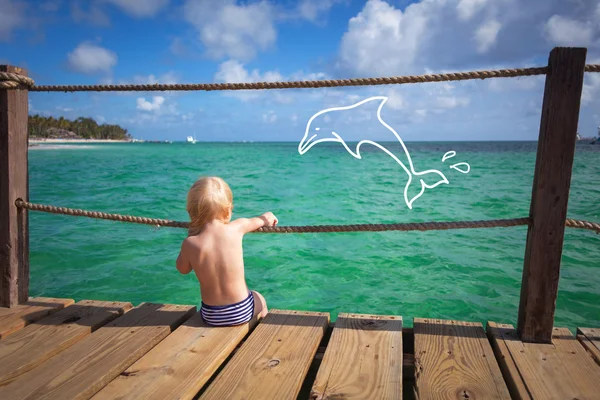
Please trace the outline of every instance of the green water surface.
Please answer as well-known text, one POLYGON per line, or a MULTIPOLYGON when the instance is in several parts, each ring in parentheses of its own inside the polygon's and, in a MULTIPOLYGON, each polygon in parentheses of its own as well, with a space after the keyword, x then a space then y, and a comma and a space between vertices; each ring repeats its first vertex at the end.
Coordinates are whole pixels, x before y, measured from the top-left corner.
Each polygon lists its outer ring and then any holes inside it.
MULTIPOLYGON (((352 157, 338 144, 318 146, 299 156, 296 143, 200 143, 194 144, 117 144, 52 148, 34 148, 29 152, 31 201, 76 208, 187 221, 184 203, 189 186, 201 175, 219 175, 229 183, 234 193, 234 218, 273 211, 282 225, 300 225, 468 220, 523 217, 528 215, 537 144, 533 142, 461 143, 407 143, 417 170, 440 169, 451 183, 429 190, 408 209, 402 196, 408 175, 388 156, 378 150, 364 148, 362 161, 352 157), (468 175, 449 169, 451 164, 468 161, 472 169, 468 175), (458 154, 442 164, 442 155, 452 149, 458 154)), ((297 234, 248 234, 243 242, 248 286, 264 294, 270 308, 328 311, 334 321, 338 312, 370 313, 402 315, 406 326, 412 326, 412 317, 426 317, 516 323, 527 228, 523 227, 419 232, 384 232, 297 234)), ((30 212, 31 295, 40 296, 129 301, 199 304, 199 286, 193 274, 181 276, 174 266, 185 230, 30 212)), ((600 326, 600 236, 590 231, 567 228, 563 255, 555 324, 562 326, 600 326)), ((580 144, 576 152, 568 214, 570 218, 600 221, 600 146, 580 144)))

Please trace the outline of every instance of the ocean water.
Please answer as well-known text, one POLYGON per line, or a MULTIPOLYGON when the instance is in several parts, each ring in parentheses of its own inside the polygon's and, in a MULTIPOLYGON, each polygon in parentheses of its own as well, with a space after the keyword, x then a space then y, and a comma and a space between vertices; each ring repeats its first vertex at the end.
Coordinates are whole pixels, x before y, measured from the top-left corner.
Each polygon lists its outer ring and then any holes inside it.
MULTIPOLYGON (((40 146, 29 151, 31 201, 68 207, 187 221, 185 202, 188 187, 201 175, 219 175, 229 183, 234 193, 234 218, 252 216, 271 210, 283 225, 300 225, 469 220, 524 217, 528 216, 537 142, 407 143, 417 170, 437 169, 445 173, 450 183, 426 191, 409 210, 402 197, 408 175, 388 156, 374 148, 363 148, 363 160, 354 159, 338 144, 321 144, 300 157, 296 143, 201 143, 193 144, 111 144, 44 148, 40 146), (463 175, 448 166, 467 161, 472 171, 463 175), (457 156, 442 162, 443 153, 455 150, 457 156)), ((489 320, 516 324, 527 228, 523 227, 416 232, 377 232, 293 234, 248 234, 243 241, 248 286, 264 294, 270 308, 327 311, 335 321, 338 312, 369 313, 402 315, 408 328, 415 316, 485 322, 489 320)), ((122 301, 200 304, 200 290, 193 274, 182 276, 174 267, 185 230, 30 212, 31 295, 122 301)), ((573 329, 577 326, 600 326, 600 236, 590 231, 566 228, 555 324, 573 329)), ((568 211, 568 217, 600 222, 600 146, 581 143, 577 146, 568 211)), ((393 151, 400 151, 398 143, 389 145, 393 151)))

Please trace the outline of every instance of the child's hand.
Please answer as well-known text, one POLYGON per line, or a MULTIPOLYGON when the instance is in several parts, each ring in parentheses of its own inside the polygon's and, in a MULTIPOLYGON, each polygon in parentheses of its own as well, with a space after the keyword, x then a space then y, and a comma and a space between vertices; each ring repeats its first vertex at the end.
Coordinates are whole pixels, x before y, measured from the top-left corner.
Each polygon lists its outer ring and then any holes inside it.
POLYGON ((263 216, 266 220, 266 222, 265 226, 276 226, 278 222, 278 220, 274 215, 272 212, 267 212, 263 214, 263 216))
POLYGON ((254 231, 262 227, 272 227, 278 224, 278 220, 272 212, 267 212, 259 216, 251 218, 240 218, 232 222, 231 225, 238 228, 243 234, 254 231))

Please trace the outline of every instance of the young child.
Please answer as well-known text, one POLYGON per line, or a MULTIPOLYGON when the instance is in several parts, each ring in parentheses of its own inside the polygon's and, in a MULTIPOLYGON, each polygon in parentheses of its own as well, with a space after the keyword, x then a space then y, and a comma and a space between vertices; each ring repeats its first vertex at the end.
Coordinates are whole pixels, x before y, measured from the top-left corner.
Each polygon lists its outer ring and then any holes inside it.
POLYGON ((181 250, 176 262, 176 267, 181 274, 189 274, 193 269, 200 284, 202 300, 201 311, 202 317, 207 324, 218 326, 229 326, 243 324, 255 317, 264 318, 268 311, 265 299, 260 293, 248 289, 245 281, 242 242, 243 235, 264 226, 275 226, 279 220, 270 212, 265 213, 259 217, 237 219, 231 222, 233 199, 231 188, 219 177, 203 177, 194 183, 188 193, 187 200, 187 211, 191 219, 188 236, 182 243, 181 250))

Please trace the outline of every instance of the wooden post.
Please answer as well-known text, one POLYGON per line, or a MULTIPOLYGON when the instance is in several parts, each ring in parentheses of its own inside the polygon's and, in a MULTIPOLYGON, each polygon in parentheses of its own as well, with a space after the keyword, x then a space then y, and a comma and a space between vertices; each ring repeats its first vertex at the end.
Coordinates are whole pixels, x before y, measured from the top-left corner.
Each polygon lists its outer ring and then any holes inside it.
POLYGON ((522 341, 528 342, 551 343, 555 312, 569 191, 574 155, 587 48, 554 48, 549 55, 549 69, 546 79, 539 136, 530 210, 531 223, 528 230, 517 327, 517 331, 522 341))
MULTIPOLYGON (((28 90, 18 89, 0 89, 0 275, 0 307, 10 307, 28 301, 29 277, 29 248, 28 215, 27 210, 17 209, 14 201, 19 198, 28 201, 28 90)), ((27 72, 21 68, 10 66, 0 65, 0 71, 14 73, 27 76, 27 72)))

